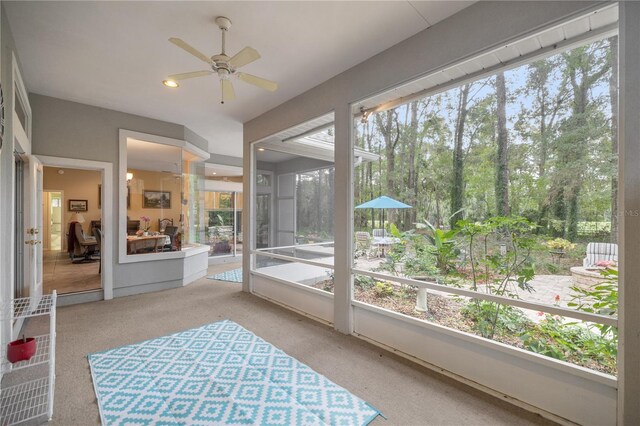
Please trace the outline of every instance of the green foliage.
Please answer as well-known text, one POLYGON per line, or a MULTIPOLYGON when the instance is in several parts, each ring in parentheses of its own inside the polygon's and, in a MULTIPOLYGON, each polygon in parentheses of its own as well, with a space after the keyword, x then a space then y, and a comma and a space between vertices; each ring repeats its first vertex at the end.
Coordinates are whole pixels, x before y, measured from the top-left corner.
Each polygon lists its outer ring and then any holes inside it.
MULTIPOLYGON (((494 217, 481 222, 459 221, 458 226, 462 235, 467 238, 469 258, 469 263, 472 271, 473 289, 477 291, 480 284, 484 285, 487 293, 516 298, 518 297, 518 290, 533 291, 529 283, 535 275, 534 267, 530 259, 531 250, 535 247, 535 238, 532 233, 533 226, 527 219, 520 217, 494 217)), ((474 325, 484 337, 493 338, 494 334, 500 331, 501 323, 501 313, 506 309, 493 302, 472 301, 477 306, 474 315, 474 325)))
POLYGON ((374 278, 368 276, 360 275, 356 275, 354 278, 354 285, 359 287, 364 290, 370 289, 374 287, 375 286, 375 282, 374 278))
POLYGON ((394 288, 392 284, 387 282, 378 281, 377 283, 376 281, 374 288, 373 288, 376 296, 380 298, 390 296, 394 294, 394 288))
POLYGON ((576 245, 565 239, 561 238, 554 238, 556 239, 548 240, 545 244, 549 249, 554 250, 558 250, 562 251, 569 250, 575 248, 576 245))
POLYGON ((564 323, 560 317, 547 314, 541 322, 519 336, 527 350, 557 359, 581 363, 583 365, 589 365, 594 362, 604 366, 608 372, 615 372, 617 351, 617 342, 591 331, 591 329, 579 323, 564 323))
POLYGON ((390 233, 393 237, 398 238, 402 238, 403 236, 402 234, 394 223, 391 223, 390 226, 390 233))
MULTIPOLYGON (((600 324, 589 323, 589 324, 572 322, 564 323, 561 318, 547 314, 541 322, 520 336, 523 343, 526 348, 537 353, 563 360, 578 362, 584 365, 595 362, 601 365, 610 373, 615 373, 618 341, 618 331, 616 327, 600 324)), ((605 282, 590 289, 585 289, 578 287, 572 287, 572 301, 567 305, 581 311, 611 316, 616 316, 618 311, 618 274, 616 270, 608 269, 603 271, 603 278, 605 282)))
MULTIPOLYGON (((585 289, 580 287, 575 286, 571 287, 572 293, 572 299, 567 306, 586 312, 609 316, 617 316, 618 312, 618 271, 614 269, 608 268, 602 271, 604 282, 589 289, 585 289)), ((594 324, 590 327, 597 329, 602 336, 608 336, 617 342, 618 334, 618 329, 612 326, 600 324, 594 324)))
POLYGON ((430 244, 427 248, 427 251, 434 256, 437 269, 444 275, 455 269, 455 262, 458 256, 459 252, 457 247, 455 238, 458 233, 458 229, 453 229, 447 231, 436 227, 426 220, 424 223, 416 223, 417 230, 424 229, 430 230, 426 237, 430 244))
MULTIPOLYGON (((407 230, 421 217, 439 229, 453 229, 461 217, 474 222, 507 212, 526 217, 538 226, 536 233, 572 240, 608 241, 615 215, 611 215, 612 183, 617 172, 612 126, 609 81, 612 76, 610 64, 611 50, 608 40, 601 40, 504 72, 506 88, 506 114, 508 137, 507 162, 501 164, 500 171, 508 170, 507 178, 498 179, 496 157, 500 147, 498 143, 498 104, 495 75, 373 115, 366 123, 357 123, 356 146, 381 156, 378 161, 360 164, 355 171, 356 205, 381 195, 388 195, 412 205, 412 209, 387 212, 388 221, 396 224, 400 231, 407 230), (508 193, 508 208, 500 212, 496 194, 508 193)), ((371 211, 356 210, 356 227, 371 230, 371 211)))
POLYGON ((496 335, 501 336, 519 334, 525 331, 529 321, 519 309, 509 306, 496 304, 492 302, 472 300, 464 306, 461 312, 466 317, 473 322, 472 328, 482 336, 488 338, 492 338, 496 335))
POLYGON ((421 276, 425 276, 437 281, 442 281, 440 270, 437 268, 434 256, 429 252, 425 250, 422 250, 415 256, 408 257, 405 262, 405 274, 412 277, 421 276))
POLYGON ((545 266, 546 270, 550 273, 552 274, 556 274, 559 272, 560 268, 557 264, 553 263, 546 263, 545 266))

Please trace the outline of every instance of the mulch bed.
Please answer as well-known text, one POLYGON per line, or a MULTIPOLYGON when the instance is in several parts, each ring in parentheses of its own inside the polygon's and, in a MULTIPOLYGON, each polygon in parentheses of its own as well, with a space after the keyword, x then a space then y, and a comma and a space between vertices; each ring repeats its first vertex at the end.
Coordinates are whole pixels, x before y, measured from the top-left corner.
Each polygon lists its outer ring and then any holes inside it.
MULTIPOLYGON (((474 323, 460 312, 467 302, 453 297, 442 296, 437 294, 429 293, 427 298, 428 312, 419 312, 415 310, 417 290, 408 286, 392 283, 387 283, 393 285, 393 294, 381 296, 373 288, 363 288, 357 285, 354 286, 354 296, 355 300, 392 311, 471 334, 478 335, 477 331, 473 328, 474 323)), ((572 363, 610 374, 615 374, 615 371, 611 371, 594 360, 571 358, 572 363)), ((493 340, 523 349, 526 349, 518 336, 500 334, 494 336, 493 340)), ((312 287, 333 293, 333 280, 325 280, 317 283, 312 287)))

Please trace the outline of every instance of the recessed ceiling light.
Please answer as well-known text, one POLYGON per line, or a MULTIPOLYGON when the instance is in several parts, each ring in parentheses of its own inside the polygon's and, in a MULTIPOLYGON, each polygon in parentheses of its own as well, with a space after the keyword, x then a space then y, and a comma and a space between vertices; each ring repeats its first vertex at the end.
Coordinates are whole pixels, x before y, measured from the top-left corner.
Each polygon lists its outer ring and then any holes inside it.
POLYGON ((176 81, 172 80, 163 80, 162 83, 166 86, 171 88, 175 88, 179 87, 179 85, 176 81))
POLYGON ((218 173, 216 172, 212 172, 212 175, 216 175, 218 173))
POLYGON ((262 152, 266 150, 263 148, 257 148, 259 149, 257 150, 262 152))

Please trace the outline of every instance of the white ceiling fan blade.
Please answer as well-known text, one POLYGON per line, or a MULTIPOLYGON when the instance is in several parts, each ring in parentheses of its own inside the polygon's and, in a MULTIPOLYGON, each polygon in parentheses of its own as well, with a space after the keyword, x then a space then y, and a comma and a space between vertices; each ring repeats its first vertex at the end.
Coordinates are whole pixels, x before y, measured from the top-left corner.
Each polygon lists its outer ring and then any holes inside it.
POLYGON ((222 104, 223 102, 228 100, 230 101, 235 99, 235 92, 232 84, 230 80, 226 79, 227 80, 221 79, 222 99, 222 104))
POLYGON ((251 84, 269 91, 275 91, 278 87, 278 83, 259 77, 250 74, 242 73, 237 73, 238 78, 243 81, 247 83, 251 84))
POLYGON ((239 68, 261 58, 260 54, 254 49, 250 47, 246 47, 240 51, 229 60, 229 64, 234 68, 239 68))
POLYGON ((210 75, 214 72, 212 71, 193 71, 195 72, 190 72, 174 74, 168 76, 169 79, 172 80, 176 81, 210 75))
POLYGON ((192 55, 207 63, 211 64, 212 60, 201 52, 196 49, 182 40, 181 39, 172 37, 173 38, 169 38, 169 41, 179 47, 186 51, 192 55))

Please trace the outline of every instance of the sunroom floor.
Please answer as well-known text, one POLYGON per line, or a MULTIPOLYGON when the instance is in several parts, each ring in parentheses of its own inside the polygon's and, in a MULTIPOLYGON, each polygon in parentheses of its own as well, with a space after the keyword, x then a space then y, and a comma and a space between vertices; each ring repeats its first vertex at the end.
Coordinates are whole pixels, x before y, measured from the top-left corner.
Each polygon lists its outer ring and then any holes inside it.
MULTIPOLYGON (((224 319, 233 320, 378 408, 389 420, 376 419, 373 424, 396 425, 527 425, 552 424, 548 420, 401 358, 354 337, 343 335, 328 327, 259 298, 242 292, 239 283, 216 281, 203 278, 183 288, 59 308, 56 360, 57 372, 54 417, 53 425, 99 425, 99 415, 87 361, 87 354, 160 336, 224 319)), ((210 266, 209 275, 236 268, 238 263, 210 266)), ((29 326, 37 329, 37 322, 29 326)))

